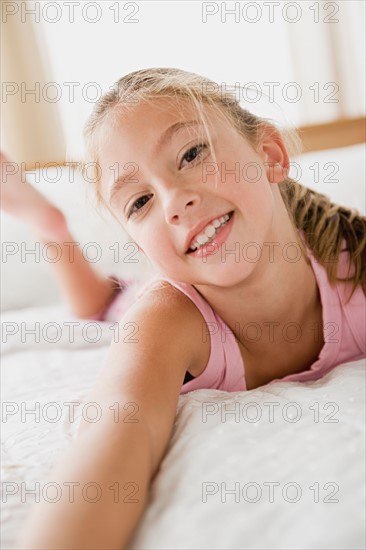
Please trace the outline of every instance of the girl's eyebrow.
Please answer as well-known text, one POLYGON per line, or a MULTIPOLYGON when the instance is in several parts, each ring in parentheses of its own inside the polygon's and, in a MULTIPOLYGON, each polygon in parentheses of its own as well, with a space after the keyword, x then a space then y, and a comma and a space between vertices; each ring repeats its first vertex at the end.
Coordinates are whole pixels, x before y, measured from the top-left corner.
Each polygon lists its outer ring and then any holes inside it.
POLYGON ((193 120, 188 121, 181 121, 174 124, 166 129, 159 138, 155 147, 155 152, 159 152, 161 149, 174 134, 182 128, 192 126, 196 126, 202 124, 201 121, 193 120))
MULTIPOLYGON (((181 129, 186 127, 195 126, 202 124, 201 121, 193 120, 188 121, 181 121, 174 124, 169 127, 162 133, 157 142, 154 148, 155 153, 159 152, 172 137, 174 133, 178 132, 181 129)), ((112 184, 110 188, 110 192, 108 201, 112 206, 113 199, 118 192, 121 188, 129 183, 136 183, 136 180, 127 179, 132 175, 128 174, 124 176, 119 176, 112 184)))

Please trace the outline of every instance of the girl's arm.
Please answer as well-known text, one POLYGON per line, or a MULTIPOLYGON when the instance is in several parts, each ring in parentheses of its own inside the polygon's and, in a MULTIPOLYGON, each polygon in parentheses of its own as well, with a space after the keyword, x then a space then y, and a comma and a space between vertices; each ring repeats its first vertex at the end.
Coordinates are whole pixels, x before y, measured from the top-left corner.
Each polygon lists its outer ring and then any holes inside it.
POLYGON ((93 265, 84 257, 82 250, 71 234, 64 214, 27 180, 17 164, 10 161, 0 150, 0 205, 2 210, 26 223, 32 232, 43 245, 52 243, 57 245, 57 259, 50 262, 50 268, 53 272, 61 293, 72 312, 75 316, 87 319, 96 315, 109 304, 116 292, 116 284, 111 278, 107 277, 95 270, 93 265))
POLYGON ((104 549, 120 549, 125 547, 146 505, 149 485, 158 468, 168 443, 175 418, 177 402, 186 370, 198 364, 199 350, 197 318, 193 312, 194 305, 182 294, 170 287, 157 290, 144 296, 130 308, 119 324, 120 337, 118 342, 111 345, 104 368, 86 402, 97 402, 102 410, 101 419, 95 423, 82 422, 77 437, 47 481, 57 483, 62 489, 61 499, 54 503, 43 501, 34 507, 34 512, 17 547, 24 549, 104 549))

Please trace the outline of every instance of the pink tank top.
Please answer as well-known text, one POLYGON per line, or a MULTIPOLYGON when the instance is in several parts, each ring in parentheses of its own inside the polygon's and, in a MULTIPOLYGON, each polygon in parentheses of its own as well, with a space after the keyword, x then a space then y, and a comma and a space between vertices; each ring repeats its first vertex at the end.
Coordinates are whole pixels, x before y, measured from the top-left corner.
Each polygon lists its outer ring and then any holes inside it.
MULTIPOLYGON (((366 357, 366 298, 360 284, 356 289, 350 301, 346 304, 352 284, 339 282, 334 287, 330 285, 325 268, 316 260, 311 251, 306 245, 307 252, 317 281, 322 305, 324 345, 319 354, 318 358, 306 371, 286 376, 280 379, 274 379, 270 383, 280 380, 287 381, 308 381, 315 380, 323 376, 337 365, 366 357)), ((205 388, 227 391, 246 391, 245 367, 235 335, 228 326, 191 284, 178 282, 161 275, 157 274, 145 284, 131 282, 119 297, 123 300, 116 299, 104 314, 100 320, 120 318, 131 304, 158 281, 167 281, 191 299, 201 313, 206 323, 202 323, 202 338, 210 340, 210 355, 205 370, 197 377, 183 384, 180 394, 205 388)), ((345 249, 341 254, 338 269, 338 277, 347 277, 349 254, 345 249)), ((346 246, 343 240, 342 248, 346 246)))

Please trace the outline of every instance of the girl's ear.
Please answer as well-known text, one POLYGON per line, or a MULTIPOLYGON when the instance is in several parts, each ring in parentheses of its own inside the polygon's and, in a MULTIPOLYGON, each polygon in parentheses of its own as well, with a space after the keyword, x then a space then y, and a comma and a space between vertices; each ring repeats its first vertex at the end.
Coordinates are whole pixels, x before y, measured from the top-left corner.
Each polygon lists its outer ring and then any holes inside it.
POLYGON ((289 157, 287 151, 280 133, 275 127, 265 122, 260 128, 259 143, 257 147, 257 152, 261 157, 266 170, 266 173, 269 183, 279 183, 288 177, 289 167, 289 157))

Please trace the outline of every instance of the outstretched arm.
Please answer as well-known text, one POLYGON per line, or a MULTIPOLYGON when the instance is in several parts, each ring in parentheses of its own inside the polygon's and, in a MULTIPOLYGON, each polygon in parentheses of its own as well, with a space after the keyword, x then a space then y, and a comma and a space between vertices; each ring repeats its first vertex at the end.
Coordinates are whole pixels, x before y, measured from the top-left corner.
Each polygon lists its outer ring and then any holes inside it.
POLYGON ((150 483, 158 469, 168 443, 173 426, 178 398, 185 373, 196 361, 192 336, 191 310, 174 289, 165 288, 148 294, 135 303, 120 322, 120 338, 118 343, 112 343, 105 364, 94 388, 88 396, 87 402, 97 402, 103 410, 100 422, 89 424, 83 421, 76 440, 62 458, 49 479, 64 488, 73 486, 75 498, 69 498, 71 491, 63 491, 60 500, 54 503, 42 502, 34 507, 34 513, 17 548, 26 549, 120 549, 125 547, 145 507, 150 483), (133 335, 130 327, 136 328, 133 335))
POLYGON ((81 318, 90 318, 100 312, 112 299, 115 293, 116 283, 111 279, 98 272, 85 257, 78 243, 74 239, 69 230, 66 218, 59 208, 53 204, 33 186, 26 180, 25 175, 18 164, 10 161, 0 150, 0 205, 2 210, 26 223, 43 245, 51 243, 58 245, 57 261, 51 261, 50 266, 63 297, 74 315, 81 318))

